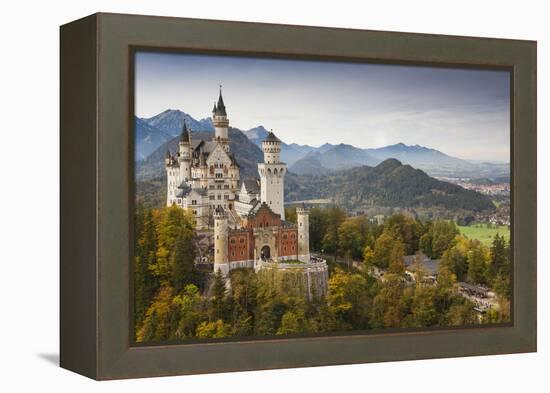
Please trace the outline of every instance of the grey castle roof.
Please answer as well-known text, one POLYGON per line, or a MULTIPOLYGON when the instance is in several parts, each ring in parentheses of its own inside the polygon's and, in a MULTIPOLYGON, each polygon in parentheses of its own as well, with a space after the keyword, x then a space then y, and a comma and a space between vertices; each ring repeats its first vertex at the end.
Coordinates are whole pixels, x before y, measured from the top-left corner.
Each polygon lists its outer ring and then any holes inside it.
POLYGON ((179 192, 178 190, 176 197, 181 198, 185 197, 191 193, 192 191, 196 192, 200 195, 203 196, 207 196, 207 191, 203 188, 191 188, 184 180, 178 187, 179 192))
POLYGON ((280 215, 273 212, 273 211, 266 202, 258 202, 250 211, 248 215, 248 217, 254 217, 258 213, 261 208, 265 206, 265 208, 269 210, 272 214, 279 216, 281 216, 280 215))
POLYGON ((186 196, 190 193, 191 189, 191 188, 187 183, 183 182, 178 186, 178 191, 175 197, 182 198, 186 196))
POLYGON ((190 133, 189 132, 186 124, 186 120, 184 119, 181 136, 180 140, 183 142, 189 142, 190 137, 190 133))
POLYGON ((280 139, 276 137, 276 136, 271 130, 266 137, 264 141, 277 142, 282 143, 280 139))
MULTIPOLYGON (((201 165, 205 164, 208 157, 216 147, 219 143, 215 141, 196 140, 192 140, 191 145, 193 153, 195 158, 199 158, 200 164, 201 165)), ((232 163, 235 167, 240 168, 240 166, 237 161, 233 153, 228 151, 228 156, 232 163)))
POLYGON ((259 194, 260 192, 260 188, 256 179, 245 179, 241 182, 241 186, 243 186, 244 184, 245 189, 248 194, 259 194))
POLYGON ((225 107, 222 95, 221 89, 220 87, 220 91, 218 100, 217 104, 214 105, 213 111, 214 115, 223 116, 227 116, 226 109, 226 107, 225 107))

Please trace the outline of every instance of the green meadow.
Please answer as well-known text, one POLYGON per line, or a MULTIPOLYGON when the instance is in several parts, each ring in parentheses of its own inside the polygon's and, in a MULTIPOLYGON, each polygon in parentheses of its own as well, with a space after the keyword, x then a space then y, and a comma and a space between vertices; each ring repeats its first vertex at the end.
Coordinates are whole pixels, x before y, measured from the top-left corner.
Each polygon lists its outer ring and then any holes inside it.
POLYGON ((458 226, 460 233, 466 236, 471 239, 477 239, 481 241, 484 245, 490 245, 494 237, 497 233, 505 238, 506 241, 509 241, 510 237, 510 229, 506 226, 492 226, 488 228, 485 224, 478 224, 471 226, 458 226))

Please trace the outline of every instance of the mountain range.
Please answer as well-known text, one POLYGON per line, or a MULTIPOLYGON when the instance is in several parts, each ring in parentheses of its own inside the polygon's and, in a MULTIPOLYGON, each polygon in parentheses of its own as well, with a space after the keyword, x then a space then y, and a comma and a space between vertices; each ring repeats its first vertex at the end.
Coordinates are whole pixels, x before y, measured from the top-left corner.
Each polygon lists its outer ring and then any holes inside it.
MULTIPOLYGON (((378 148, 365 149, 346 144, 334 144, 326 143, 318 147, 282 142, 281 158, 288 166, 290 172, 300 175, 315 174, 326 174, 336 171, 364 166, 374 166, 390 158, 395 158, 401 162, 423 170, 431 176, 442 177, 503 178, 509 175, 509 163, 473 162, 450 156, 438 150, 418 145, 408 145, 401 143, 378 148)), ((192 132, 192 138, 211 139, 213 132, 212 118, 195 119, 181 110, 168 109, 151 118, 135 118, 136 165, 137 179, 143 179, 164 176, 163 159, 167 149, 173 151, 177 150, 177 139, 182 127, 184 119, 192 132)), ((248 176, 257 176, 256 163, 262 160, 261 143, 270 131, 261 125, 248 130, 230 129, 231 147, 235 154, 243 172, 248 176)))
POLYGON ((326 199, 337 205, 352 209, 380 206, 406 208, 441 208, 447 211, 469 211, 478 212, 495 208, 489 197, 472 190, 467 190, 459 186, 430 177, 423 171, 412 167, 392 158, 384 161, 375 166, 363 166, 337 171, 327 174, 315 174, 297 175, 290 172, 285 179, 285 197, 287 202, 320 199, 326 199))

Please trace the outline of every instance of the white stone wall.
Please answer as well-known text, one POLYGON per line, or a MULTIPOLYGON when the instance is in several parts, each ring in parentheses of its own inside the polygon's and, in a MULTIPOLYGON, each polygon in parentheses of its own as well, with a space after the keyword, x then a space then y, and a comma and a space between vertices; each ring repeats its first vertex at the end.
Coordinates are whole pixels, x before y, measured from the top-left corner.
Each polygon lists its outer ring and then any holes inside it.
POLYGON ((215 135, 216 139, 227 140, 228 140, 228 135, 229 119, 225 116, 214 116, 213 119, 213 123, 215 130, 215 135))
POLYGON ((180 170, 179 167, 173 166, 166 166, 167 176, 167 201, 166 206, 170 206, 173 204, 177 204, 176 195, 178 190, 180 174, 180 170))
POLYGON ((309 211, 306 209, 298 207, 297 210, 298 239, 298 259, 303 262, 309 262, 310 258, 309 243, 309 211))
POLYGON ((179 151, 180 155, 179 160, 179 177, 182 181, 185 180, 190 186, 192 177, 191 170, 191 148, 189 143, 180 141, 179 146, 179 151))
POLYGON ((285 219, 284 206, 284 178, 287 168, 285 163, 272 164, 260 163, 258 166, 259 173, 261 181, 261 202, 265 202, 271 209, 275 213, 280 215, 283 220, 285 219))
POLYGON ((216 272, 220 269, 225 276, 229 272, 228 255, 228 220, 227 216, 224 212, 223 214, 215 214, 214 217, 214 271, 216 272))

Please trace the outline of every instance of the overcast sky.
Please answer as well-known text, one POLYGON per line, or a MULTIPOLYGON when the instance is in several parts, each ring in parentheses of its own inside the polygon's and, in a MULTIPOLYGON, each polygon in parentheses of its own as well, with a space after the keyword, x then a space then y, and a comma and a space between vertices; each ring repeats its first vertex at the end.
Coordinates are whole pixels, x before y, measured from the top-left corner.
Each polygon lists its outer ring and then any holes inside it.
POLYGON ((499 71, 312 61, 139 52, 136 56, 136 116, 151 117, 167 109, 179 109, 198 119, 211 116, 211 110, 221 84, 231 126, 245 130, 261 125, 272 130, 285 142, 318 146, 327 142, 334 144, 345 143, 364 148, 379 147, 400 142, 426 146, 463 159, 509 161, 510 118, 509 109, 509 72, 499 71))

